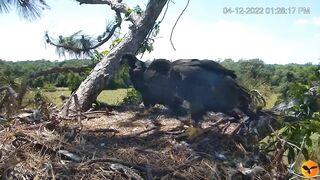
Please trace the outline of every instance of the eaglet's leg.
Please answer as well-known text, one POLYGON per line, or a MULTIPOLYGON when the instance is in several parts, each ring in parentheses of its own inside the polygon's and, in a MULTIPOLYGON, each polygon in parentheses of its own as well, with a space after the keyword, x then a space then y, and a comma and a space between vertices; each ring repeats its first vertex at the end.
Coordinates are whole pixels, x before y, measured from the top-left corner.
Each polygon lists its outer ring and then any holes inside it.
POLYGON ((205 112, 200 110, 197 108, 196 110, 194 106, 192 107, 191 108, 191 125, 185 132, 185 133, 188 137, 188 139, 192 140, 200 136, 201 135, 206 132, 201 128, 201 124, 200 122, 203 118, 203 114, 204 116, 205 112))
POLYGON ((141 113, 142 116, 146 116, 154 112, 154 105, 156 104, 151 103, 149 99, 143 96, 142 95, 142 100, 145 108, 143 112, 144 113, 141 113))

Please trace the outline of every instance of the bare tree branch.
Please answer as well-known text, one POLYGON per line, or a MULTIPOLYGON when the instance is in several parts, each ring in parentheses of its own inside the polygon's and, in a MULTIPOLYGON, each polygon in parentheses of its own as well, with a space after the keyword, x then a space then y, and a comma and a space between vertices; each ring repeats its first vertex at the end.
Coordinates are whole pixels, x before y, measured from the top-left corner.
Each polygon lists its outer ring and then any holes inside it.
POLYGON ((5 91, 7 91, 11 97, 17 98, 18 96, 18 95, 14 89, 12 87, 8 86, 4 86, 0 87, 0 92, 5 91))
POLYGON ((29 78, 33 79, 33 78, 41 76, 50 74, 55 73, 62 73, 71 72, 78 73, 83 72, 88 69, 92 69, 95 65, 87 65, 89 66, 75 67, 56 67, 46 70, 37 72, 29 77, 29 78))
POLYGON ((121 0, 75 0, 77 1, 81 4, 105 4, 110 6, 112 10, 114 10, 117 12, 119 12, 127 15, 128 16, 127 19, 133 23, 134 27, 141 21, 141 19, 140 15, 139 15, 133 11, 132 10, 127 4, 123 3, 121 3, 121 0))

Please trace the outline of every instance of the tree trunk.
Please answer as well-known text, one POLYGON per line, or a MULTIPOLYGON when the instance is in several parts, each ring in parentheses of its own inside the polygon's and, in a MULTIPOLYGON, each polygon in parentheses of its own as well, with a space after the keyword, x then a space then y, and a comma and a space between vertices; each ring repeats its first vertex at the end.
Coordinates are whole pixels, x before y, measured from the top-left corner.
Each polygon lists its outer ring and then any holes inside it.
MULTIPOLYGON (((79 104, 82 111, 88 110, 97 97, 100 93, 108 84, 120 67, 119 63, 121 56, 125 53, 130 53, 134 54, 139 48, 148 34, 152 29, 165 4, 167 3, 167 0, 149 0, 149 1, 144 14, 135 24, 134 28, 129 31, 128 35, 124 38, 122 42, 115 47, 102 61, 97 64, 90 74, 81 84, 75 93, 79 100, 79 104)), ((61 111, 60 115, 66 116, 69 109, 74 111, 76 108, 74 101, 70 96, 69 103, 65 103, 61 111)))

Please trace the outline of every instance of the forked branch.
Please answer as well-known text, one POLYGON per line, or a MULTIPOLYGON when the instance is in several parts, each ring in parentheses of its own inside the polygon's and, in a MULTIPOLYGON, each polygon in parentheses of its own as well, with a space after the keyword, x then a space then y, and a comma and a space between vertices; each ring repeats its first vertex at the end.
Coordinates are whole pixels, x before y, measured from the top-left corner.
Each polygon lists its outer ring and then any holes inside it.
POLYGON ((54 39, 49 36, 47 32, 45 35, 45 39, 47 43, 56 47, 57 53, 61 56, 65 56, 65 52, 66 53, 73 55, 77 57, 84 56, 88 56, 92 55, 92 51, 97 48, 109 41, 111 37, 115 35, 117 29, 121 27, 122 19, 121 14, 125 14, 126 20, 128 20, 133 24, 131 28, 135 29, 137 25, 141 20, 141 16, 134 11, 128 6, 124 3, 121 3, 121 0, 75 0, 82 4, 105 4, 110 6, 112 10, 114 10, 116 14, 115 24, 111 27, 106 29, 104 33, 96 38, 94 38, 84 35, 80 35, 81 31, 77 32, 72 35, 68 37, 64 37, 60 36, 58 39, 54 39))
POLYGON ((132 22, 135 27, 138 23, 139 23, 141 19, 140 15, 134 12, 127 4, 123 3, 122 4, 122 0, 75 0, 77 1, 81 4, 105 4, 110 6, 112 10, 122 13, 126 15, 128 20, 132 22))

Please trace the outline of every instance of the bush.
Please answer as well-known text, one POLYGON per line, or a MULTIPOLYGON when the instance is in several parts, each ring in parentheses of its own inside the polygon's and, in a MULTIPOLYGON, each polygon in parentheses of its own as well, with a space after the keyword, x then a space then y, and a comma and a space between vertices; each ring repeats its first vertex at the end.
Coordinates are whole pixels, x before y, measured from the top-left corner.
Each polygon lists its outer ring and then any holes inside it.
POLYGON ((70 91, 73 92, 79 87, 83 79, 80 75, 72 73, 71 72, 68 76, 68 78, 67 83, 70 91))
POLYGON ((123 104, 129 105, 127 104, 136 105, 137 105, 141 103, 142 101, 142 99, 140 93, 134 89, 130 89, 129 91, 128 89, 126 96, 123 100, 123 104))
POLYGON ((43 87, 44 85, 44 78, 42 77, 37 77, 37 79, 36 77, 32 83, 32 87, 36 87, 35 88, 39 87, 43 87))
POLYGON ((44 91, 47 92, 55 92, 57 90, 55 86, 51 84, 45 84, 43 88, 44 91))
POLYGON ((129 70, 128 66, 122 66, 119 70, 115 75, 106 88, 109 89, 115 89, 124 88, 128 88, 130 84, 129 75, 129 70))
POLYGON ((68 77, 62 74, 59 74, 55 82, 55 86, 58 87, 67 87, 68 86, 67 81, 68 79, 66 78, 68 77))

